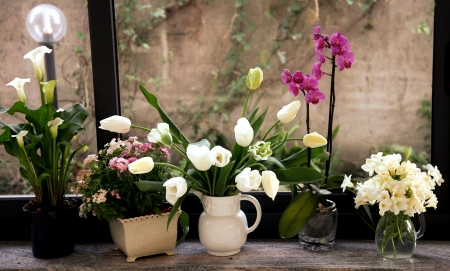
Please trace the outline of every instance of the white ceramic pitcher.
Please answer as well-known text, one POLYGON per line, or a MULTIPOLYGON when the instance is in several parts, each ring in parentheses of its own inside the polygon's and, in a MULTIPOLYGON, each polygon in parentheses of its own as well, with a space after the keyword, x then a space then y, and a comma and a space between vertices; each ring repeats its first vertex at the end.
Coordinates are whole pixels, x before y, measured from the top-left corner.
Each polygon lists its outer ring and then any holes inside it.
POLYGON ((204 209, 199 219, 199 225, 198 225, 200 241, 209 254, 217 256, 227 256, 237 254, 245 243, 247 238, 247 234, 255 230, 259 224, 261 219, 261 208, 259 202, 253 197, 249 195, 242 195, 238 195, 223 197, 212 197, 201 194, 201 199, 204 209), (255 205, 257 213, 256 220, 252 227, 248 228, 246 216, 240 209, 240 200, 246 200, 251 202, 255 205))

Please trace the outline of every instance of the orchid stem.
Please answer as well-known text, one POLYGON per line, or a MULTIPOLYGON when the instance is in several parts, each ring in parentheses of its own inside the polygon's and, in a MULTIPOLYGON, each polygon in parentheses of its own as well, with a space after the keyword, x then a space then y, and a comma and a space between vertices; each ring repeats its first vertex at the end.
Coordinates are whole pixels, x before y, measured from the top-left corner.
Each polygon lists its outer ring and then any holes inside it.
POLYGON ((327 147, 327 151, 330 155, 328 160, 326 161, 325 178, 324 185, 325 183, 326 185, 329 174, 330 162, 331 164, 332 150, 333 122, 334 113, 335 101, 335 67, 336 69, 335 62, 335 56, 333 56, 332 59, 332 73, 331 77, 330 98, 329 114, 328 123, 328 128, 327 141, 328 139, 327 147))

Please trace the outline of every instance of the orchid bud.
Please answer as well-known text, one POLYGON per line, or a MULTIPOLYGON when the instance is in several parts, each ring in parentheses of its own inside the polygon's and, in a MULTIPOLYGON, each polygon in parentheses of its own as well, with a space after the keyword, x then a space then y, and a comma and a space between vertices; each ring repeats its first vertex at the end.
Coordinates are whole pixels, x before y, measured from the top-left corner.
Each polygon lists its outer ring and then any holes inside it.
POLYGON ((101 126, 99 128, 113 132, 118 133, 128 133, 130 130, 131 126, 131 122, 128 118, 120 116, 115 115, 108 118, 104 119, 100 121, 101 126))
POLYGON ((327 144, 327 139, 322 136, 316 132, 312 132, 314 133, 306 134, 303 138, 303 143, 306 147, 313 148, 319 147, 323 146, 327 144))
POLYGON ((30 78, 25 79, 17 78, 17 76, 14 80, 7 84, 5 85, 8 86, 12 86, 16 89, 18 96, 19 101, 23 102, 25 105, 26 101, 26 97, 24 91, 24 85, 26 82, 30 82, 30 78))
POLYGON ((262 70, 258 67, 257 68, 251 69, 249 70, 246 81, 246 85, 247 85, 249 89, 254 90, 258 88, 260 86, 263 79, 263 74, 262 70))
POLYGON ((209 169, 212 165, 209 154, 210 152, 209 148, 206 146, 199 146, 191 144, 187 146, 186 153, 186 154, 191 162, 195 168, 201 171, 205 171, 209 169))
POLYGON ((262 183, 264 190, 267 195, 268 196, 274 200, 279 188, 279 183, 280 183, 275 173, 269 170, 262 172, 262 183))
POLYGON ((187 189, 187 183, 185 179, 181 177, 175 177, 166 181, 163 185, 166 189, 166 199, 170 204, 174 205, 178 199, 186 193, 187 189))
POLYGON ((243 147, 245 147, 249 146, 253 139, 254 133, 253 129, 250 124, 248 120, 245 118, 240 118, 237 122, 237 124, 234 129, 235 133, 235 137, 237 144, 243 147))
POLYGON ((13 137, 17 139, 19 146, 23 148, 24 146, 24 141, 23 137, 27 135, 28 131, 24 130, 19 133, 19 134, 14 135, 10 136, 13 137))
POLYGON ((141 158, 129 164, 128 165, 128 170, 133 174, 144 174, 150 172, 154 167, 154 162, 152 158, 150 157, 143 157, 145 158, 141 158))
POLYGON ((160 123, 157 125, 157 129, 152 129, 150 133, 149 133, 147 137, 148 141, 154 143, 158 143, 165 146, 171 146, 172 144, 172 134, 171 136, 169 125, 166 123, 160 123))
POLYGON ((24 56, 24 59, 29 59, 32 61, 35 73, 37 78, 40 83, 44 80, 45 75, 44 58, 44 54, 46 53, 50 53, 53 51, 45 46, 41 46, 31 51, 24 56))
POLYGON ((280 122, 284 123, 288 123, 294 119, 301 106, 301 105, 300 101, 294 101, 287 105, 282 108, 277 114, 277 118, 278 118, 280 122))

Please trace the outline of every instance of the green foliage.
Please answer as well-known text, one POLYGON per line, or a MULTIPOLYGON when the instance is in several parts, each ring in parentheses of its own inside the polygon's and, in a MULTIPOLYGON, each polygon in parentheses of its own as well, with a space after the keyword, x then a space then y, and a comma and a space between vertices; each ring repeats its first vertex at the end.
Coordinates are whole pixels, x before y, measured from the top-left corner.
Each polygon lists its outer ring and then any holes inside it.
POLYGON ((378 0, 347 0, 347 2, 349 5, 353 5, 356 2, 358 6, 359 8, 360 6, 361 11, 364 12, 373 6, 377 1, 378 0))
POLYGON ((169 150, 156 144, 138 142, 134 136, 125 141, 115 139, 108 144, 96 155, 91 155, 86 158, 84 165, 84 169, 80 171, 77 177, 77 182, 72 186, 74 191, 83 195, 83 204, 80 208, 80 212, 86 216, 89 212, 93 211, 99 219, 103 219, 111 221, 117 218, 128 218, 145 215, 152 211, 160 213, 160 205, 166 202, 165 195, 165 190, 162 185, 167 178, 168 168, 164 166, 155 166, 152 171, 144 174, 132 174, 128 169, 127 165, 136 159, 147 157, 151 157, 154 162, 162 162, 167 160, 169 150))
POLYGON ((412 30, 413 32, 418 33, 423 33, 427 35, 430 35, 431 33, 431 28, 427 20, 423 20, 415 26, 412 30))

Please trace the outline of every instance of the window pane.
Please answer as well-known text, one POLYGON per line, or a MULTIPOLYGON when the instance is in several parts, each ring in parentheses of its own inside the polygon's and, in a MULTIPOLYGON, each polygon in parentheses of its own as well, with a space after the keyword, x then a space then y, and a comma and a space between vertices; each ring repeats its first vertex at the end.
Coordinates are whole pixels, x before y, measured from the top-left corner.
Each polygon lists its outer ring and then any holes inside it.
MULTIPOLYGON (((84 123, 86 131, 79 132, 79 136, 72 140, 71 151, 85 143, 89 146, 80 151, 75 158, 74 172, 79 169, 79 165, 87 154, 96 152, 94 105, 92 84, 90 46, 89 39, 88 11, 84 1, 58 1, 54 4, 64 13, 67 23, 67 32, 60 42, 54 45, 54 56, 56 77, 58 81, 57 86, 58 108, 68 109, 79 102, 89 111, 90 115, 84 123)), ((8 14, 14 14, 18 16, 8 16, 8 20, 0 20, 0 27, 5 31, 0 55, 3 64, 0 75, 2 87, 2 98, 1 105, 10 108, 18 99, 17 93, 12 86, 4 86, 16 77, 23 78, 30 78, 31 82, 24 85, 27 108, 36 109, 40 107, 41 103, 37 81, 31 61, 22 57, 27 53, 40 45, 29 35, 25 24, 28 12, 35 6, 48 3, 48 1, 30 1, 4 1, 0 6, 4 18, 8 14)), ((0 195, 12 195, 33 193, 30 184, 20 175, 18 159, 7 154, 1 146, 0 157, 0 195)), ((1 117, 7 124, 25 123, 23 115, 17 113, 13 116, 2 113, 1 117)), ((70 178, 74 180, 75 172, 70 178)))
MULTIPOLYGON (((418 1, 401 0, 395 1, 357 0, 321 1, 258 1, 258 6, 252 1, 239 0, 235 1, 160 1, 141 0, 137 1, 116 1, 116 19, 119 49, 122 113, 138 125, 153 128, 161 121, 156 111, 150 107, 138 88, 138 82, 157 96, 161 105, 193 142, 205 138, 230 148, 234 142, 234 127, 241 114, 247 91, 245 80, 249 68, 262 67, 264 74, 263 86, 253 92, 249 105, 250 110, 256 107, 268 108, 267 117, 261 131, 266 131, 275 120, 277 112, 285 105, 295 100, 302 101, 302 106, 294 121, 277 128, 293 132, 292 137, 303 137, 306 133, 306 105, 303 94, 294 97, 279 77, 283 69, 311 74, 311 69, 316 61, 314 41, 310 39, 315 26, 320 25, 323 33, 330 35, 340 31, 351 43, 355 61, 351 69, 336 70, 334 129, 339 127, 333 146, 332 174, 351 174, 355 177, 364 175, 360 167, 371 154, 378 151, 396 152, 420 164, 427 163, 430 153, 431 79, 434 0, 418 1)), ((318 104, 310 106, 310 129, 326 136, 329 107, 330 76, 324 75, 318 87, 327 97, 318 104)), ((298 141, 289 143, 287 149, 276 155, 284 157, 304 146, 298 141)), ((331 66, 328 59, 322 67, 324 72, 331 73, 331 66)), ((145 141, 145 133, 132 130, 133 135, 137 134, 145 141)))

